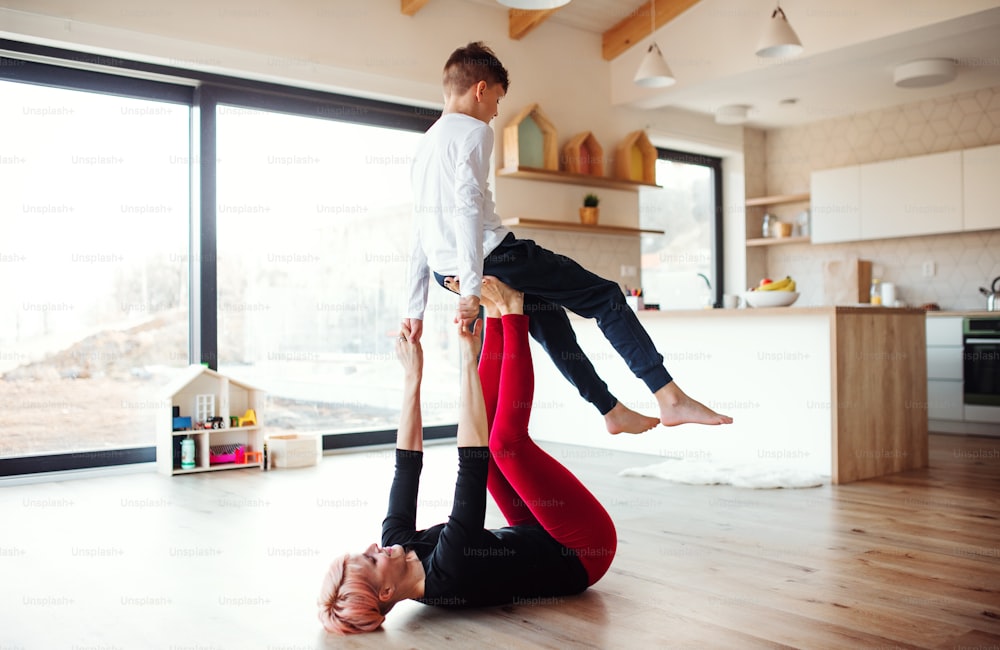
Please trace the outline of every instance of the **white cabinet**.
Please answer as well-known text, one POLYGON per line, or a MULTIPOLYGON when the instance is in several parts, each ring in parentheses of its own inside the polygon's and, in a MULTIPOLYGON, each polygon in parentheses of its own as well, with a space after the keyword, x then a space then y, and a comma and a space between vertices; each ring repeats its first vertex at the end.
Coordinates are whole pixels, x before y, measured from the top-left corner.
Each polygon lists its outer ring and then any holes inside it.
POLYGON ((1000 229, 1000 145, 990 146, 964 150, 962 154, 964 213, 963 230, 1000 229))
POLYGON ((860 240, 862 235, 861 215, 860 174, 860 166, 853 166, 814 172, 811 177, 811 237, 813 243, 828 243, 860 240))
POLYGON ((962 227, 962 151, 939 153, 861 165, 861 235, 863 239, 874 239, 924 235, 960 231, 962 227))
POLYGON ((928 419, 936 420, 962 421, 964 417, 964 411, 962 387, 961 381, 928 380, 928 419))
POLYGON ((928 418, 932 420, 960 421, 964 419, 963 390, 963 317, 942 317, 928 316, 926 326, 928 384, 928 418))
POLYGON ((233 380, 204 366, 192 365, 187 369, 164 390, 163 407, 157 417, 157 468, 161 473, 169 475, 215 470, 262 467, 263 433, 260 419, 265 393, 244 383, 233 380), (181 468, 181 441, 189 437, 194 440, 195 464, 192 468, 181 468), (220 428, 198 428, 207 420, 210 427, 214 418, 220 428))

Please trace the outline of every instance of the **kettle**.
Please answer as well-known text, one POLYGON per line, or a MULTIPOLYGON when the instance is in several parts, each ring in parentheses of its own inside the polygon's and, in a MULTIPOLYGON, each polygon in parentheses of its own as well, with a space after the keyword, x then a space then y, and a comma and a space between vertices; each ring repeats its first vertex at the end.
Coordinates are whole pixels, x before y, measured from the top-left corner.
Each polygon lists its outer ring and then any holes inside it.
POLYGON ((1000 288, 998 288, 998 283, 1000 283, 1000 276, 993 279, 990 289, 988 291, 985 287, 980 287, 980 292, 987 297, 987 311, 1000 311, 1000 288))

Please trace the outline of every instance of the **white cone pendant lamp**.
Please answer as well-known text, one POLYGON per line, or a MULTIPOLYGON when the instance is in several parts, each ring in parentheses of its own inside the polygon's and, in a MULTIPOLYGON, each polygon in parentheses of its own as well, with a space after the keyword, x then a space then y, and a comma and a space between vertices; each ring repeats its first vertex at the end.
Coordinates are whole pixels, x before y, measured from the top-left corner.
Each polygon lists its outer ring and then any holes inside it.
POLYGON ((669 86, 675 83, 675 79, 657 44, 655 42, 650 45, 634 78, 634 82, 641 87, 652 88, 660 88, 669 86))
MULTIPOLYGON (((663 88, 674 84, 676 80, 671 70, 657 44, 654 40, 650 45, 633 79, 635 84, 645 88, 663 88)), ((655 33, 655 0, 651 0, 650 4, 651 12, 651 35, 655 33)))
POLYGON ((757 56, 769 58, 786 58, 796 56, 802 52, 803 48, 800 40, 788 21, 786 16, 779 4, 774 11, 758 44, 756 52, 757 56))

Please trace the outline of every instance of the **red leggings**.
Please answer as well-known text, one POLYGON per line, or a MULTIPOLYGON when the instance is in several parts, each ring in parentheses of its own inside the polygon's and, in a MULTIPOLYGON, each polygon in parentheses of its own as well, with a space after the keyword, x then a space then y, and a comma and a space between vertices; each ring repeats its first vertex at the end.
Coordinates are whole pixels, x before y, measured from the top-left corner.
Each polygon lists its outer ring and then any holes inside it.
POLYGON ((528 434, 534 383, 533 367, 528 339, 528 316, 512 314, 500 318, 486 318, 483 347, 479 367, 490 433, 489 442, 492 457, 488 475, 488 490, 510 525, 540 525, 558 542, 576 552, 588 575, 591 586, 608 571, 617 547, 617 536, 613 522, 604 508, 584 485, 566 468, 554 458, 538 447, 528 434))

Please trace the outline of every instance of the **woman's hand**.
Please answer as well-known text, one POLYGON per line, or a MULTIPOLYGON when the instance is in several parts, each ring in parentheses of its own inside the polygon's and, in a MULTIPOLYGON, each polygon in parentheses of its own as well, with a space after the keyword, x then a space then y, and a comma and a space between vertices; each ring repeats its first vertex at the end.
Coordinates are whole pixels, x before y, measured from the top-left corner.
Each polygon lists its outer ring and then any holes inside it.
POLYGON ((409 324, 405 320, 401 325, 400 332, 396 342, 396 355, 403 367, 407 377, 415 379, 419 381, 422 377, 423 358, 422 345, 417 341, 413 342, 413 332, 409 324))
POLYGON ((482 345, 482 331, 483 321, 477 318, 473 320, 462 319, 458 320, 458 332, 461 352, 465 361, 470 361, 474 364, 478 364, 478 360, 482 345))

